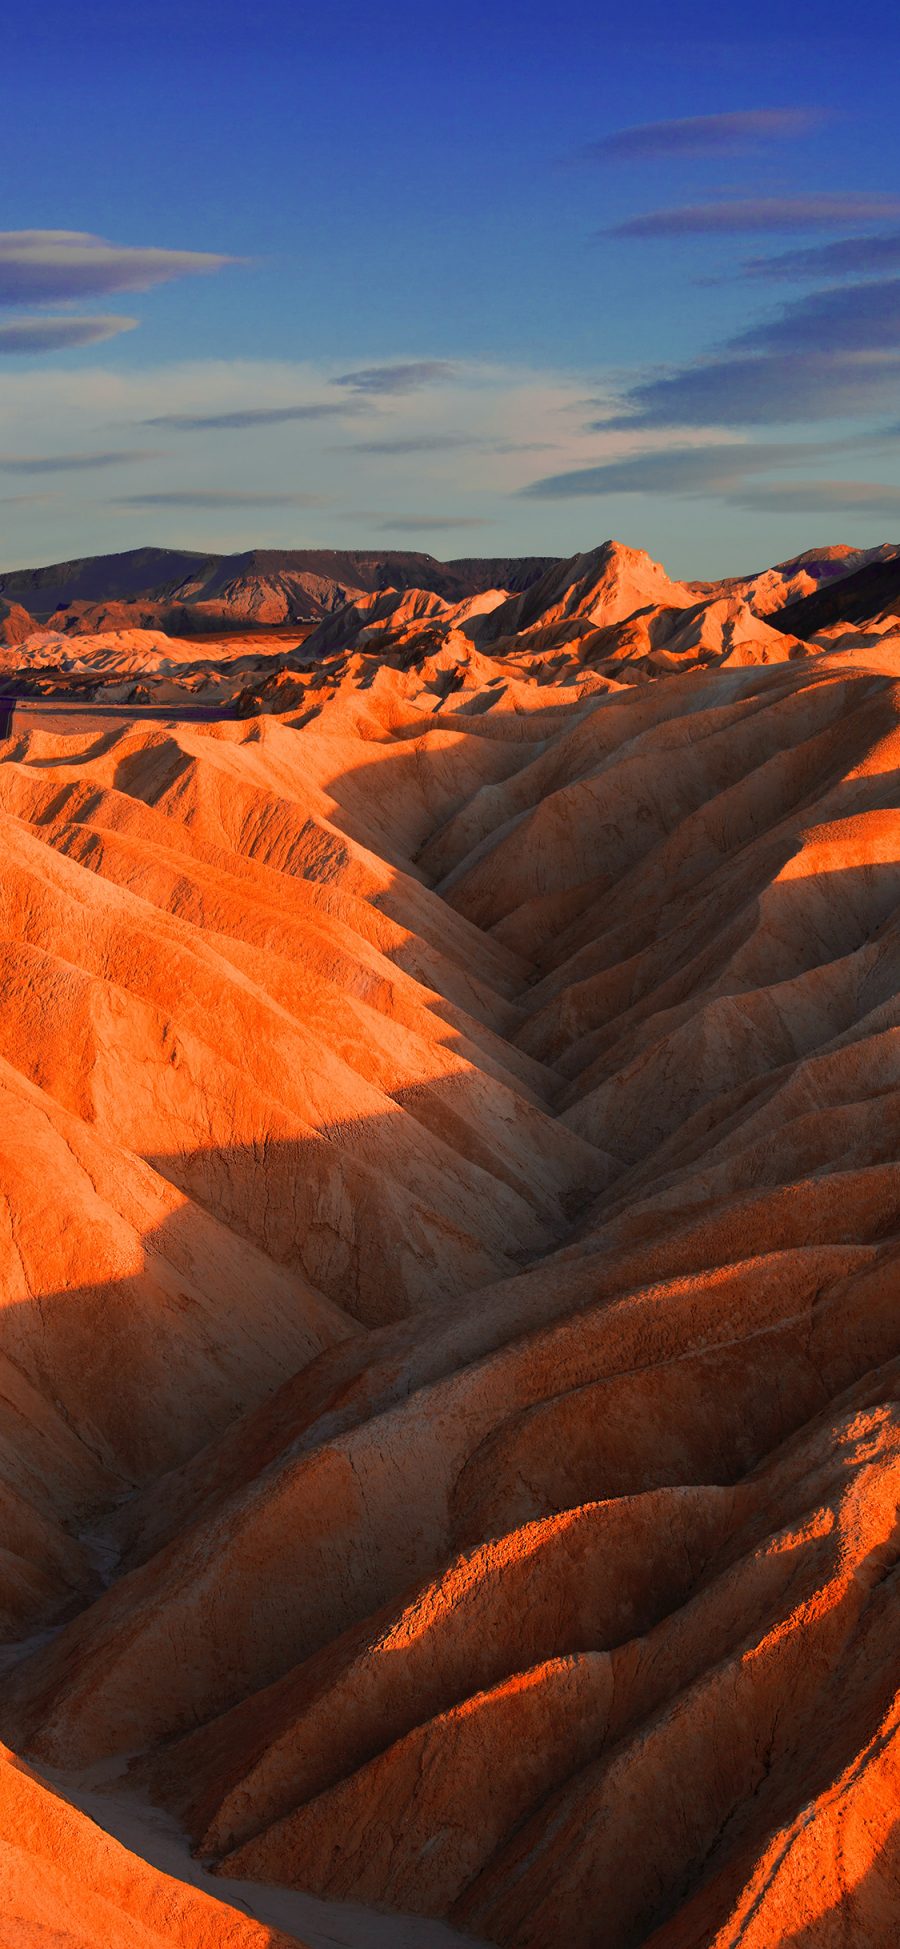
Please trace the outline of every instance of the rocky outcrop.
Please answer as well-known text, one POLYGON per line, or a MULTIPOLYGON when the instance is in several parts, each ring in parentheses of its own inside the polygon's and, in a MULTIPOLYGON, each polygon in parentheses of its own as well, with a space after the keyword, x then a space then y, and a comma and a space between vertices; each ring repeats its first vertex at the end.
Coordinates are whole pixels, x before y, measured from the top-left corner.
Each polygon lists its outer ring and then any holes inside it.
POLYGON ((7 648, 19 645, 32 633, 35 627, 34 620, 21 605, 0 599, 0 645, 7 648))

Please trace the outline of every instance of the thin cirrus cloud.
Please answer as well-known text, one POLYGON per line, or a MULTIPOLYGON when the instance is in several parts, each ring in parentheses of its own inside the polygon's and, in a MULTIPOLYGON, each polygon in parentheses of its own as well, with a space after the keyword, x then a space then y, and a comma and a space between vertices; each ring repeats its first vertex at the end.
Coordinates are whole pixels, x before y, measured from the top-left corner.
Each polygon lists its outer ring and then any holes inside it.
POLYGON ((388 438, 342 443, 331 448, 330 452, 382 456, 407 456, 437 454, 445 452, 470 451, 490 452, 495 455, 504 455, 547 450, 551 443, 539 441, 494 440, 474 434, 454 433, 433 433, 406 437, 388 438))
POLYGON ((342 443, 338 451, 387 456, 437 453, 481 447, 486 443, 476 436, 459 433, 435 433, 405 437, 376 439, 365 441, 342 443))
POLYGON ((102 316, 28 317, 0 324, 0 355, 37 354, 83 348, 112 338, 136 327, 138 320, 125 316, 106 315, 102 316))
POLYGON ((900 268, 900 230, 886 234, 840 239, 825 245, 754 258, 743 265, 742 276, 746 278, 795 280, 877 276, 900 268))
POLYGON ((345 416, 352 410, 345 402, 315 402, 315 403, 243 409, 200 415, 173 413, 147 418, 140 424, 151 427, 165 427, 180 431, 237 430, 345 416))
POLYGON ((0 454, 0 471, 28 475, 88 471, 132 463, 139 463, 159 456, 148 450, 134 449, 60 455, 30 456, 0 454))
POLYGON ((444 383, 456 377, 457 367, 451 362, 432 359, 366 367, 334 377, 330 384, 361 394, 392 396, 418 390, 427 385, 444 383))
POLYGON ((730 505, 754 512, 781 514, 801 513, 820 513, 849 518, 854 516, 896 518, 900 511, 900 485, 829 480, 750 485, 726 496, 730 505))
POLYGON ((856 286, 829 288, 789 302, 772 319, 765 319, 733 338, 730 345, 772 353, 812 353, 818 355, 879 352, 900 349, 900 277, 856 286))
POLYGON ((896 397, 900 376, 900 355, 798 354, 791 355, 735 356, 712 359, 634 385, 622 401, 626 410, 594 424, 597 428, 634 430, 667 427, 731 427, 808 422, 883 412, 896 397))
POLYGON ((0 305, 11 306, 72 302, 123 291, 142 291, 183 276, 214 273, 237 260, 218 253, 116 245, 90 233, 55 230, 0 231, 0 305))
POLYGON ((173 490, 133 494, 122 497, 118 505, 147 508, 220 509, 235 508, 321 507, 326 504, 320 496, 308 493, 239 491, 197 488, 186 490, 173 490))
POLYGON ((900 485, 832 479, 766 480, 757 476, 819 464, 839 453, 883 446, 896 429, 887 428, 881 436, 858 436, 835 442, 729 442, 649 451, 538 480, 522 491, 525 497, 549 500, 629 494, 662 494, 702 498, 712 495, 729 506, 751 512, 779 514, 817 513, 895 517, 900 510, 900 485))
POLYGON ((756 233, 800 232, 813 228, 839 228, 851 223, 894 221, 900 214, 900 198, 886 194, 816 193, 802 196, 737 198, 659 209, 629 218, 598 234, 605 238, 648 240, 692 236, 737 236, 756 233))
POLYGON ((900 371, 900 278, 845 287, 837 286, 793 300, 729 341, 722 354, 640 382, 625 393, 622 412, 594 423, 594 429, 760 425, 821 420, 884 412, 895 402, 900 371))
POLYGON ((347 520, 374 522, 379 532, 388 533, 438 532, 442 530, 460 530, 480 528, 493 525, 489 517, 455 515, 396 514, 385 517, 380 513, 358 511, 349 513, 347 520))
POLYGON ((743 441, 648 450, 614 460, 545 477, 520 490, 525 498, 558 499, 623 494, 679 493, 699 496, 727 490, 747 475, 760 474, 771 468, 802 465, 834 450, 811 443, 754 443, 743 441))
POLYGON ((797 106, 779 109, 756 109, 666 120, 626 127, 587 145, 579 153, 578 160, 602 162, 701 158, 736 154, 774 142, 808 135, 830 118, 823 109, 797 106))

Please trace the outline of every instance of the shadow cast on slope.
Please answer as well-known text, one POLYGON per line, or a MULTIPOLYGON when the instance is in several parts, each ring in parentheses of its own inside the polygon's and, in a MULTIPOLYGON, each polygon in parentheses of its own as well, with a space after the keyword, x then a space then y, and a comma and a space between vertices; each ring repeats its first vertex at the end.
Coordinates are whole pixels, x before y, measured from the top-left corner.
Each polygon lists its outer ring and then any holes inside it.
POLYGON ((505 1109, 491 1135, 482 1073, 396 1091, 396 1110, 288 1140, 262 1128, 257 1142, 135 1154, 110 1148, 100 1126, 73 1122, 70 1113, 23 1082, 13 1100, 25 1108, 19 1147, 39 1128, 46 1142, 29 1174, 13 1173, 4 1185, 12 1228, 0 1252, 0 1631, 14 1640, 74 1611, 101 1591, 111 1568, 103 1518, 217 1440, 268 1396, 292 1383, 281 1414, 244 1461, 251 1474, 281 1450, 297 1415, 321 1413, 342 1389, 357 1385, 376 1344, 393 1335, 399 1349, 422 1322, 446 1320, 462 1296, 514 1273, 565 1242, 574 1213, 596 1189, 588 1147, 573 1150, 591 1169, 580 1190, 570 1168, 546 1155, 543 1185, 537 1182, 534 1133, 517 1154, 505 1109))
MULTIPOLYGON (((74 1620, 59 1642, 66 1680, 80 1686, 81 1630, 89 1651, 84 1698, 102 1693, 123 1650, 138 1661, 126 1688, 133 1699, 138 1668, 149 1693, 185 1691, 185 1713, 174 1729, 197 1724, 276 1679, 304 1650, 304 1609, 322 1609, 312 1644, 326 1645, 385 1599, 445 1562, 451 1541, 438 1522, 430 1534, 426 1477, 431 1453, 453 1473, 470 1458, 494 1481, 485 1437, 522 1418, 523 1382, 514 1372, 492 1396, 490 1367, 409 1402, 409 1422, 426 1446, 393 1449, 388 1422, 374 1423, 341 1458, 333 1433, 405 1402, 418 1384, 405 1367, 405 1349, 435 1321, 368 1336, 340 1325, 332 1344, 299 1362, 287 1343, 299 1324, 311 1332, 309 1289, 208 1214, 188 1205, 146 1237, 144 1270, 124 1280, 42 1297, 8 1309, 18 1367, 42 1393, 41 1441, 48 1437, 48 1415, 58 1416, 60 1433, 117 1469, 111 1508, 74 1502, 60 1526, 70 1538, 89 1523, 107 1544, 121 1534, 118 1498, 140 1486, 171 1504, 184 1530, 95 1605, 96 1582, 68 1595, 50 1621, 74 1620), (128 1652, 130 1604, 140 1633, 158 1606, 158 1639, 128 1652), (218 1275, 197 1291, 195 1254, 218 1275), (223 1289, 221 1275, 232 1252, 238 1264, 232 1288, 223 1289), (119 1611, 119 1624, 104 1645, 102 1621, 119 1611), (218 1262, 210 1258, 212 1224, 221 1227, 218 1262), (208 1662, 213 1691, 192 1690, 208 1662), (179 1505, 179 1475, 187 1472, 191 1494, 179 1505), (220 1671, 216 1638, 235 1669, 220 1671), (144 1460, 138 1473, 133 1450, 143 1444, 144 1460), (164 1644, 173 1668, 158 1668, 164 1644), (318 1422, 306 1455, 303 1440, 318 1422)), ((709 1407, 689 1399, 647 1406, 633 1393, 629 1415, 656 1455, 671 1442, 678 1466, 685 1423, 721 1408, 724 1450, 712 1472, 703 1457, 694 1480, 737 1479, 747 1467, 745 1414, 753 1394, 730 1394, 728 1373, 709 1369, 709 1407)), ((793 1396, 781 1356, 776 1422, 759 1442, 764 1449, 828 1406, 828 1376, 813 1400, 806 1386, 793 1396)), ((552 1341, 531 1385, 552 1404, 564 1384, 581 1395, 558 1341, 552 1341)), ((588 1415, 594 1442, 618 1439, 615 1412, 588 1415)), ((510 1357, 534 1362, 536 1351, 511 1330, 510 1357)), ((599 1319, 571 1322, 582 1345, 599 1319)), ((302 1151, 292 1148, 291 1169, 302 1170, 302 1151)), ((122 1719, 113 1684, 112 1709, 117 1730, 122 1719)), ((488 1512, 483 1527, 489 1538, 497 1528, 488 1512)), ((873 1350, 861 1346, 858 1365, 864 1367, 873 1350)), ((646 1323, 660 1313, 658 1291, 646 1323)), ((674 1357, 660 1348, 663 1370, 674 1357)))

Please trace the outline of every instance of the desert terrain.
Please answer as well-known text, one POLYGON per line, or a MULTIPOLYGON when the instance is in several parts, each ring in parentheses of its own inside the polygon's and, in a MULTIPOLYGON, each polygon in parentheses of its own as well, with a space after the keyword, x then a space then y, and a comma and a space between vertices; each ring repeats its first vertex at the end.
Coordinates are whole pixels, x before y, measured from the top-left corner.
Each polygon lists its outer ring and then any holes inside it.
POLYGON ((446 1949, 469 1940, 506 1949, 839 1949, 900 1937, 898 1602, 900 1595, 900 550, 831 548, 719 583, 677 581, 644 553, 609 542, 569 560, 434 563, 431 557, 107 559, 0 577, 1 688, 12 699, 0 748, 0 1297, 0 1942, 4 1949, 446 1949))

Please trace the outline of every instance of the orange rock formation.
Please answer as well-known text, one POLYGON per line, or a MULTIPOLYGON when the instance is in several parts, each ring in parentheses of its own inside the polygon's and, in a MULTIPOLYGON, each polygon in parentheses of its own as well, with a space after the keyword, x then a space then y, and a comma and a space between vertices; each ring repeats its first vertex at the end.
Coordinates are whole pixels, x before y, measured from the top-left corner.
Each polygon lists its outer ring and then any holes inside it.
POLYGON ((254 1885, 423 1918, 404 1943, 475 1939, 510 1949, 823 1949, 894 1942, 900 1929, 896 1656, 900 1538, 900 808, 900 636, 801 643, 755 611, 753 586, 699 591, 611 544, 494 603, 374 597, 273 674, 260 665, 240 720, 206 725, 18 716, 0 752, 0 1091, 0 1456, 4 1883, 11 1944, 256 1949, 318 1938, 240 1906, 254 1885), (103 1798, 182 1823, 203 1870, 168 1873, 102 1826, 103 1798))

